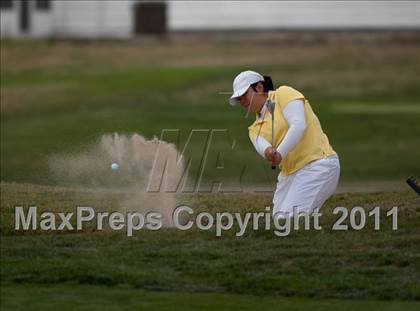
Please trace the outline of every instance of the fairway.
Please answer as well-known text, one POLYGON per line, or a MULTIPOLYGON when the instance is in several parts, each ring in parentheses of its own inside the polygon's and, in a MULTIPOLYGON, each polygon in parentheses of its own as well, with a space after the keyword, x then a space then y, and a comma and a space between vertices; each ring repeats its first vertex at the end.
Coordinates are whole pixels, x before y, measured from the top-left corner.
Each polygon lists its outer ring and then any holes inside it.
MULTIPOLYGON (((410 174, 420 178, 419 71, 420 42, 414 40, 272 41, 259 39, 255 42, 218 40, 201 42, 173 40, 129 41, 13 41, 1 40, 1 186, 0 230, 1 236, 1 310, 361 310, 420 310, 420 199, 404 182, 410 174), (79 181, 76 162, 88 154, 94 159, 83 167, 95 171, 101 163, 94 152, 104 137, 121 137, 131 144, 133 135, 150 140, 156 137, 173 144, 189 164, 188 177, 191 184, 200 180, 198 191, 173 194, 168 206, 189 205, 196 213, 259 213, 271 205, 277 175, 253 149, 246 130, 256 117, 228 104, 234 75, 248 68, 273 76, 275 86, 291 85, 307 97, 334 149, 340 157, 341 173, 338 191, 322 207, 321 230, 293 230, 286 236, 277 236, 272 228, 253 231, 250 224, 243 236, 236 236, 238 225, 216 237, 216 228, 183 230, 166 225, 156 231, 140 229, 129 238, 124 230, 98 229, 95 220, 78 231, 15 230, 15 206, 38 206, 38 213, 76 213, 76 206, 90 206, 97 212, 127 212, 126 202, 134 202, 135 211, 147 210, 145 202, 118 181, 125 169, 110 170, 108 162, 104 168, 109 187, 79 181), (339 206, 347 208, 361 207, 366 215, 366 226, 360 230, 335 231, 331 229, 339 216, 332 211, 339 206), (398 210, 398 230, 393 230, 391 217, 385 214, 396 206, 398 210), (375 231, 375 218, 367 214, 378 206, 380 229, 375 231), (68 170, 56 175, 54 169, 56 163, 68 170), (216 192, 217 186, 237 190, 216 192)), ((133 157, 143 154, 129 151, 125 152, 133 157)), ((349 217, 342 223, 349 225, 349 217)))
POLYGON ((210 156, 216 157, 219 150, 224 152, 224 170, 219 170, 209 161, 203 181, 219 178, 223 181, 236 181, 244 169, 243 183, 250 187, 256 184, 271 184, 276 175, 266 168, 250 143, 246 128, 254 121, 254 116, 247 116, 240 108, 228 106, 226 93, 231 91, 232 77, 242 70, 250 68, 273 76, 275 86, 289 85, 303 92, 309 100, 340 159, 342 169, 340 182, 391 181, 397 185, 410 175, 420 176, 420 168, 416 163, 420 157, 420 127, 418 123, 418 110, 420 94, 418 83, 420 44, 416 42, 383 42, 279 43, 273 44, 263 41, 258 44, 216 42, 199 44, 174 42, 151 43, 144 45, 126 42, 112 42, 94 43, 84 46, 69 42, 5 42, 1 46, 1 94, 2 102, 1 125, 1 179, 5 181, 32 182, 47 184, 56 184, 49 171, 48 162, 50 156, 63 153, 72 154, 80 152, 95 144, 104 133, 140 134, 150 139, 155 136, 160 138, 164 129, 177 129, 179 134, 162 136, 164 140, 175 143, 191 159, 190 176, 196 176, 200 169, 201 159, 211 129, 226 131, 213 139, 209 148, 210 156), (240 45, 241 54, 235 53, 240 45), (269 55, 261 59, 260 54, 269 55))

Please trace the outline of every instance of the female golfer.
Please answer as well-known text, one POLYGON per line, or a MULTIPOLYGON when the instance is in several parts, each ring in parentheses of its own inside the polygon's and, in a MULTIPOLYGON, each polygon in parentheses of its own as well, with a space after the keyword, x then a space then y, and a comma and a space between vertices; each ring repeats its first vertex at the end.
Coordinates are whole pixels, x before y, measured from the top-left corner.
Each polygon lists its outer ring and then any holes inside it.
POLYGON ((271 78, 252 71, 245 71, 237 75, 233 82, 233 94, 229 101, 232 106, 238 103, 248 111, 256 113, 256 120, 248 129, 250 138, 257 152, 273 166, 279 166, 281 170, 273 200, 273 216, 283 218, 298 213, 312 213, 316 210, 320 209, 323 204, 335 191, 339 180, 340 168, 338 156, 332 147, 309 103, 302 93, 288 86, 281 86, 274 90, 271 78))

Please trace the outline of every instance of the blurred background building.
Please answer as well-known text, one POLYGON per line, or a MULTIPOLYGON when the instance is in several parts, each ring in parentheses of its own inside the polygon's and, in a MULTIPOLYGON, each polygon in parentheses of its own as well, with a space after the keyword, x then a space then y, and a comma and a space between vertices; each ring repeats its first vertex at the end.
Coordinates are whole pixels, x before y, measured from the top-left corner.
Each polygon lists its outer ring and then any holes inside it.
POLYGON ((58 38, 128 38, 141 34, 158 34, 178 32, 215 31, 267 31, 332 30, 420 30, 420 1, 414 1, 154 1, 120 0, 97 1, 81 0, 72 1, 66 0, 0 0, 1 37, 58 38))

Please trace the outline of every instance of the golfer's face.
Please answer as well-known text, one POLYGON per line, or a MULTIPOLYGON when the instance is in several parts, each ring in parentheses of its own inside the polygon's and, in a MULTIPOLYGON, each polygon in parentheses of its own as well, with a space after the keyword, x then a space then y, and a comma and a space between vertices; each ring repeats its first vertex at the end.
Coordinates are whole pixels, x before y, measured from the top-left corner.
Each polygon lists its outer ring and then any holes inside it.
POLYGON ((251 87, 239 98, 241 106, 248 110, 252 111, 252 102, 254 94, 255 94, 251 87))

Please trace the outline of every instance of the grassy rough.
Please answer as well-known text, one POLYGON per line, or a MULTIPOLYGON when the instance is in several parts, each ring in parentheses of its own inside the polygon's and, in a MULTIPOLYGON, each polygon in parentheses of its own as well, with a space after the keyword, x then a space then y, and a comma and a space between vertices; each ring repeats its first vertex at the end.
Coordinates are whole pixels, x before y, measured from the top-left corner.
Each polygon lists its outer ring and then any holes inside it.
MULTIPOLYGON (((89 228, 81 232, 16 232, 11 228, 14 204, 28 205, 36 203, 42 211, 64 211, 59 206, 74 203, 74 195, 89 197, 89 192, 78 193, 73 189, 3 183, 1 209, 1 281, 6 284, 28 286, 32 284, 57 285, 106 285, 111 287, 126 286, 130 288, 157 291, 230 293, 267 296, 287 297, 291 296, 325 298, 358 299, 420 300, 420 253, 418 247, 420 240, 420 200, 414 193, 339 194, 330 199, 324 207, 320 231, 292 231, 288 237, 277 237, 272 230, 247 231, 243 237, 235 237, 236 227, 216 238, 214 229, 202 232, 195 228, 185 231, 169 228, 154 231, 140 230, 128 239, 124 232, 96 231, 89 228), (364 230, 332 231, 332 225, 339 216, 331 214, 334 206, 361 206, 367 210, 377 206, 381 207, 381 230, 374 231, 372 217, 368 218, 364 230), (390 218, 385 216, 385 212, 394 206, 399 206, 398 231, 392 231, 390 218)), ((213 213, 226 211, 243 213, 261 211, 270 203, 270 195, 244 193, 224 195, 200 195, 186 200, 196 212, 208 210, 213 213)), ((112 210, 119 197, 104 197, 94 201, 92 195, 90 204, 98 210, 112 210)))
POLYGON ((109 287, 86 285, 73 286, 69 285, 15 285, 7 284, 0 289, 2 297, 8 297, 2 301, 2 310, 25 310, 29 311, 36 310, 100 310, 139 310, 164 311, 181 310, 185 311, 196 310, 215 310, 222 311, 239 310, 243 311, 264 310, 288 310, 292 311, 301 310, 321 311, 338 309, 343 311, 358 310, 363 311, 379 309, 385 311, 408 310, 418 310, 420 302, 394 301, 354 300, 312 299, 294 297, 290 298, 267 297, 243 295, 211 293, 184 293, 154 292, 124 287, 109 287))

